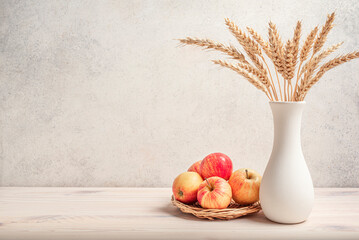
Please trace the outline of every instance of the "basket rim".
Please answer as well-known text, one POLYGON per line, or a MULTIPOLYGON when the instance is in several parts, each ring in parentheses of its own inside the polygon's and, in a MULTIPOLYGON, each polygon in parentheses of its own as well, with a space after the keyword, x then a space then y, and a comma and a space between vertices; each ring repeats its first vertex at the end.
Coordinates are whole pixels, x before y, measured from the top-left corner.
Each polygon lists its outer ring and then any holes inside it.
POLYGON ((175 199, 172 194, 171 200, 172 204, 176 207, 181 211, 185 213, 189 213, 199 218, 205 218, 210 220, 219 219, 231 219, 238 218, 243 216, 261 211, 260 201, 249 205, 240 205, 236 203, 232 200, 231 206, 235 205, 237 207, 231 207, 223 209, 206 209, 194 205, 199 203, 197 202, 191 205, 183 203, 175 199))

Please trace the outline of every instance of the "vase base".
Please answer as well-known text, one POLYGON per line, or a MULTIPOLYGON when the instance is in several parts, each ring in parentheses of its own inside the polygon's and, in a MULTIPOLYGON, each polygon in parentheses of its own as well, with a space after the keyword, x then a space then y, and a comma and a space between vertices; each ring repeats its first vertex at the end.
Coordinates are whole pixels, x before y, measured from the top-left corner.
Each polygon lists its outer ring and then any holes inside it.
POLYGON ((301 220, 289 221, 285 221, 276 219, 272 219, 266 216, 266 218, 272 222, 279 223, 279 224, 292 225, 299 224, 303 223, 307 221, 307 219, 301 220))

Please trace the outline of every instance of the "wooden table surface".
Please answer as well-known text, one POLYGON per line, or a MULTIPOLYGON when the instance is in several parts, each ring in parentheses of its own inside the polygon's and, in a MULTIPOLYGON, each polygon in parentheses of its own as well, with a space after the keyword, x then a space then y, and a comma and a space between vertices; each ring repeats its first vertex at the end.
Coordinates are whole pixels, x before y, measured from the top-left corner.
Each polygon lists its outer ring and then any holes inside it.
POLYGON ((170 204, 171 189, 167 188, 4 188, 0 190, 0 240, 43 239, 162 239, 359 239, 359 189, 348 188, 336 189, 315 189, 315 206, 309 219, 305 223, 290 225, 286 225, 274 223, 266 219, 262 212, 238 219, 228 221, 224 220, 211 221, 198 219, 191 215, 182 213, 170 204))

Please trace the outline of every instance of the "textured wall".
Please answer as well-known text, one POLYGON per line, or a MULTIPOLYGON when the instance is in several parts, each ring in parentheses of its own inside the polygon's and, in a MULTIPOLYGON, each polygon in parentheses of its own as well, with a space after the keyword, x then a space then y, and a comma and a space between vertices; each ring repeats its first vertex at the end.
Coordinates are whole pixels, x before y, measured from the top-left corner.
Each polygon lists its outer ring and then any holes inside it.
MULTIPOLYGON (((250 25, 266 36, 266 25, 270 19, 277 24, 282 35, 287 38, 292 32, 296 19, 303 19, 304 36, 313 26, 324 23, 327 13, 335 10, 337 14, 336 25, 328 40, 332 44, 345 40, 341 53, 359 49, 359 4, 358 0, 339 1, 259 1, 132 1, 10 1, 1 0, 0 5, 0 119, 1 133, 0 186, 170 186, 174 177, 188 168, 191 163, 211 152, 220 151, 228 154, 234 161, 235 168, 250 167, 263 172, 271 151, 273 132, 272 118, 268 102, 264 95, 234 73, 211 64, 209 60, 224 57, 212 52, 207 53, 191 47, 180 48, 174 39, 186 36, 206 37, 226 42, 236 43, 224 25, 224 17, 230 17, 242 27, 250 25)), ((304 153, 316 186, 359 186, 359 60, 331 70, 309 94, 303 119, 302 138, 304 153)))

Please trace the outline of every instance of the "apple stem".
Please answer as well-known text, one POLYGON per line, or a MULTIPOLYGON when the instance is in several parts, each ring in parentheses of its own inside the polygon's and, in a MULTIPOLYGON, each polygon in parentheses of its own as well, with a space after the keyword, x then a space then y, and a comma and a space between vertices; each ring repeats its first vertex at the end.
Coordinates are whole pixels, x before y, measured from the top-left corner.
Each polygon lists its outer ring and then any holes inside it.
POLYGON ((208 181, 206 177, 205 179, 207 183, 209 187, 210 185, 208 181))
POLYGON ((246 174, 246 178, 249 179, 248 172, 248 171, 249 170, 245 169, 246 174))
POLYGON ((205 179, 210 190, 211 192, 213 189, 213 188, 208 181, 206 177, 205 179))

